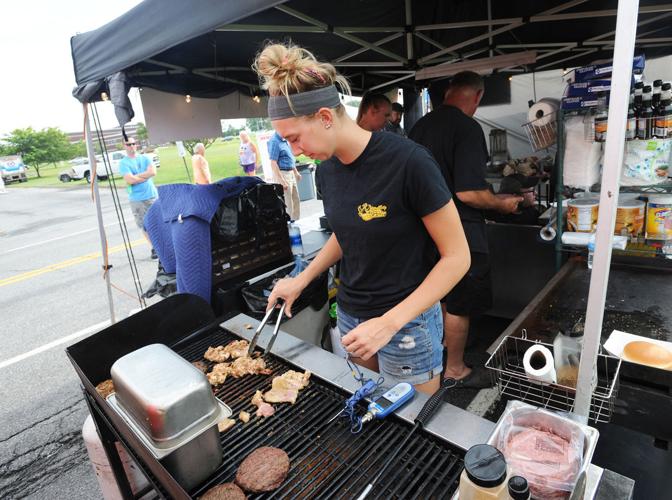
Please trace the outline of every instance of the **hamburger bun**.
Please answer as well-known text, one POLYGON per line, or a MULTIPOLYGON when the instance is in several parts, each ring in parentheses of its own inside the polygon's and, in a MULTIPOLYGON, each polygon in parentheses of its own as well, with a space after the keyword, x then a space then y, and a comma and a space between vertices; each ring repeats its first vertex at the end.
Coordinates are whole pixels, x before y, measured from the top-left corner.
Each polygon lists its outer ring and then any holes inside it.
POLYGON ((643 341, 632 341, 625 345, 623 351, 623 359, 628 361, 645 365, 657 368, 672 369, 672 351, 651 342, 643 341))

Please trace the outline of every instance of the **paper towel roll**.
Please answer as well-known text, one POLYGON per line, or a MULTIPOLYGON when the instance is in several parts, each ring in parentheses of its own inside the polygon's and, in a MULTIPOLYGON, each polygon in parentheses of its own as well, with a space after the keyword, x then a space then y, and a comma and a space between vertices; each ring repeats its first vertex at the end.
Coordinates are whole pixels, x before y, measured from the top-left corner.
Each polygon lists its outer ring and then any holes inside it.
POLYGON ((528 377, 533 380, 537 380, 543 382, 556 383, 557 380, 553 356, 549 349, 541 345, 534 345, 525 352, 523 360, 523 366, 528 377))
POLYGON ((559 102, 557 99, 547 98, 542 98, 531 106, 528 111, 528 121, 533 123, 534 126, 544 126, 555 120, 554 113, 559 109, 559 102))
MULTIPOLYGON (((563 244, 577 246, 583 246, 587 247, 591 237, 591 233, 568 232, 563 232, 561 240, 563 244)), ((628 237, 619 235, 614 235, 612 238, 612 248, 623 250, 627 247, 628 237)))

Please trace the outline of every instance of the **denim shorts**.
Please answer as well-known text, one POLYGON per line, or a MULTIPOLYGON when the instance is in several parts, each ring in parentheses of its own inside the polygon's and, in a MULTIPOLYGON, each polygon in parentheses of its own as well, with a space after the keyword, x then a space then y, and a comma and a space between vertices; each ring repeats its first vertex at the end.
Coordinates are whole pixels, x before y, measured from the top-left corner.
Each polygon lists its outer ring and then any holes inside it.
MULTIPOLYGON (((380 372, 388 382, 393 380, 407 382, 415 385, 428 382, 442 373, 443 351, 442 341, 443 335, 443 323, 440 305, 437 303, 408 323, 398 332, 391 339, 377 354, 380 372)), ((352 317, 339 308, 338 313, 338 327, 342 337, 366 320, 352 317)))

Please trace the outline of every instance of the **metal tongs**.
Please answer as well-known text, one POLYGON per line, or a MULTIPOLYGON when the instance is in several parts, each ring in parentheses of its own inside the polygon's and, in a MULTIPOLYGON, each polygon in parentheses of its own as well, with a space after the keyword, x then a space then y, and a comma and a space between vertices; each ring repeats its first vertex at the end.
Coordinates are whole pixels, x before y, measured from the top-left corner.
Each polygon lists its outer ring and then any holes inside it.
MULTIPOLYGON (((251 357, 255 349, 261 332, 266 325, 275 309, 277 305, 277 302, 268 310, 257 328, 248 348, 248 356, 251 357)), ((282 317, 286 306, 286 302, 282 301, 272 335, 264 351, 263 356, 271 352, 271 350, 277 336, 279 330, 282 317)))

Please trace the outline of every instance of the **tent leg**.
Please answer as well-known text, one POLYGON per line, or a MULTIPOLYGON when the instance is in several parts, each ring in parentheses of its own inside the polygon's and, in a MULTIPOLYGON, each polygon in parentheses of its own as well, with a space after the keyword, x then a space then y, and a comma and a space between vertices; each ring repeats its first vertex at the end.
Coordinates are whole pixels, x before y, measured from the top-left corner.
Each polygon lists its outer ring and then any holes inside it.
MULTIPOLYGON (((101 244, 102 255, 105 255, 107 248, 107 242, 102 213, 97 175, 92 175, 91 180, 96 208, 99 232, 101 244)), ((92 138, 87 104, 85 102, 84 111, 85 135, 89 165, 93 166, 95 162, 95 151, 92 138)), ((111 324, 116 323, 109 269, 105 269, 105 275, 111 324)))
POLYGON ((588 297, 584 335, 583 350, 580 362, 574 411, 578 415, 589 418, 593 383, 600 343, 612 251, 611 241, 614 230, 620 179, 623 161, 626 123, 639 4, 639 0, 619 0, 616 24, 616 29, 607 136, 605 147, 599 207, 600 215, 596 232, 596 243, 588 297))

